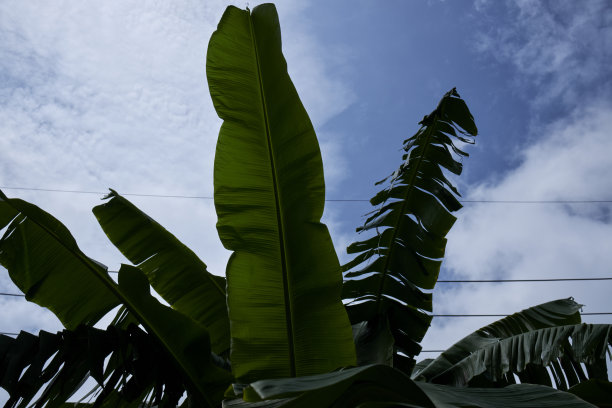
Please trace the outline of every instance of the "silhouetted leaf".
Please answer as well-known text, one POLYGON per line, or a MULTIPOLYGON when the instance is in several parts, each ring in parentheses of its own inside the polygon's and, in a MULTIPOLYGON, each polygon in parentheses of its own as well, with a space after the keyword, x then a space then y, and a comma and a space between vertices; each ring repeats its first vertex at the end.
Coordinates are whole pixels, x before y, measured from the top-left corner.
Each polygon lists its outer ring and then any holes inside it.
POLYGON ((239 381, 246 382, 262 378, 299 376, 324 372, 356 363, 350 325, 341 300, 342 279, 339 262, 326 226, 320 222, 324 204, 324 182, 321 155, 312 124, 288 75, 286 63, 281 51, 280 27, 275 7, 268 3, 246 11, 228 7, 209 43, 207 58, 207 77, 214 106, 223 122, 217 144, 214 173, 214 198, 218 219, 217 228, 223 245, 233 252, 227 267, 229 317, 231 322, 232 368, 239 381))

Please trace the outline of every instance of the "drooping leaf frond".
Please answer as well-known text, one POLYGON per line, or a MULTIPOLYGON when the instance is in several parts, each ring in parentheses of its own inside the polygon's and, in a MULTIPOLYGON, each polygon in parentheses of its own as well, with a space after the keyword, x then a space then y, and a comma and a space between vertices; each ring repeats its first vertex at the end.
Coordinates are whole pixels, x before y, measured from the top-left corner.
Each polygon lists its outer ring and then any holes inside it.
POLYGON ((403 163, 391 176, 380 182, 388 185, 369 201, 375 208, 358 232, 375 232, 371 238, 351 244, 346 250, 358 255, 343 267, 346 272, 343 293, 352 324, 369 322, 356 337, 358 351, 361 337, 369 338, 375 335, 373 325, 391 332, 395 347, 394 365, 410 372, 414 361, 410 358, 420 351, 419 344, 430 324, 432 307, 431 294, 425 293, 421 289, 433 289, 436 282, 446 243, 445 236, 457 218, 450 213, 462 207, 456 197, 457 191, 444 174, 443 169, 458 175, 462 170, 462 165, 457 156, 468 156, 457 146, 458 142, 472 143, 477 131, 473 118, 466 104, 454 89, 444 95, 437 108, 420 122, 421 127, 415 135, 404 141, 403 163))
POLYGON ((560 391, 550 387, 532 384, 515 384, 500 388, 476 388, 454 387, 416 381, 415 383, 421 388, 434 403, 436 407, 445 408, 490 408, 494 407, 513 408, 525 408, 529 407, 548 408, 596 408, 593 405, 567 392, 560 391))
POLYGON ((533 330, 559 326, 575 325, 581 322, 579 311, 582 305, 575 302, 572 298, 553 301, 534 306, 506 317, 481 328, 465 337, 449 348, 429 364, 412 373, 412 378, 417 378, 427 381, 434 381, 439 376, 475 352, 499 341, 514 336, 526 333, 533 330))
POLYGON ((549 302, 526 309, 484 327, 465 337, 428 364, 419 364, 411 377, 424 381, 457 386, 501 386, 516 383, 515 374, 521 382, 555 386, 559 389, 565 390, 587 379, 600 379, 607 380, 606 353, 612 345, 612 325, 580 324, 580 306, 570 298, 549 302))
POLYGON ((122 196, 112 190, 108 196, 110 200, 101 205, 94 207, 93 211, 100 225, 113 244, 133 263, 146 274, 152 286, 172 307, 205 326, 210 333, 213 352, 224 355, 229 353, 230 342, 229 337, 229 322, 227 313, 225 287, 225 278, 213 275, 207 271, 206 266, 195 253, 179 241, 176 237, 122 196))
POLYGON ((4 235, 0 240, 0 263, 7 269, 12 280, 26 296, 27 300, 49 309, 57 316, 65 327, 73 329, 82 324, 93 325, 108 312, 120 303, 121 299, 115 282, 111 279, 105 266, 85 255, 79 248, 75 240, 67 228, 58 220, 36 206, 22 200, 8 198, 0 190, 0 229, 7 227, 4 235))
POLYGON ((118 304, 122 304, 129 312, 168 353, 185 376, 189 379, 209 407, 215 406, 209 397, 221 400, 218 390, 230 381, 230 373, 215 369, 211 362, 210 337, 204 326, 179 312, 163 305, 150 294, 150 285, 145 275, 136 267, 124 265, 120 269, 118 283, 111 279, 105 267, 82 253, 67 228, 56 219, 36 206, 21 200, 9 199, 0 190, 0 220, 8 224, 6 231, 0 242, 0 263, 7 268, 12 280, 25 294, 27 299, 51 310, 69 330, 82 325, 92 325, 118 304))
POLYGON ((481 384, 507 385, 515 383, 514 374, 518 376, 522 383, 534 383, 551 386, 551 376, 557 389, 564 390, 590 378, 594 379, 607 380, 606 355, 612 347, 612 325, 606 324, 584 324, 560 326, 529 331, 521 334, 505 338, 480 348, 435 377, 430 381, 456 386, 465 386, 474 378, 481 384), (586 371, 582 368, 581 363, 585 363, 586 371))
POLYGON ((139 406, 146 401, 161 406, 175 406, 186 391, 191 399, 198 398, 188 378, 183 375, 173 360, 154 338, 132 324, 125 331, 111 326, 105 330, 84 326, 54 334, 42 331, 37 336, 23 331, 16 338, 0 335, 0 386, 10 394, 5 408, 20 407, 34 403, 38 406, 57 406, 82 389, 83 384, 90 376, 99 385, 95 391, 83 398, 88 401, 95 401, 97 406, 122 407, 139 406))

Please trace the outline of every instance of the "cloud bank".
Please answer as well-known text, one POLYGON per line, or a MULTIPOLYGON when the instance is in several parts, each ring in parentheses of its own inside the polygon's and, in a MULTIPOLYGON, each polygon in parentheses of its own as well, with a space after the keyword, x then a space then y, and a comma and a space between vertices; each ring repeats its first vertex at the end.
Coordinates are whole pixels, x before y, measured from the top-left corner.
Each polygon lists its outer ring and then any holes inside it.
MULTIPOLYGON (((223 1, 146 4, 134 1, 68 3, 26 2, 0 3, 0 135, 0 186, 35 187, 75 190, 104 191, 110 186, 120 193, 136 193, 211 196, 214 152, 220 122, 212 106, 205 77, 205 58, 208 41, 227 4, 223 1)), ((319 127, 345 109, 352 101, 352 94, 322 57, 324 47, 300 17, 309 4, 301 1, 288 1, 278 5, 283 32, 284 49, 290 72, 315 126, 319 127)), ((220 245, 215 228, 216 217, 212 200, 127 197, 167 228, 201 257, 213 273, 223 274, 229 253, 220 245)), ((126 260, 106 239, 89 210, 99 202, 99 196, 5 190, 9 196, 18 196, 34 203, 59 218, 72 231, 84 252, 115 270, 126 260)), ((1 331, 59 329, 59 323, 49 312, 16 298, 5 298, 1 331)), ((322 153, 328 164, 342 163, 342 134, 321 134, 322 153)), ((327 173, 327 185, 332 190, 345 175, 332 165, 327 173)), ((17 292, 3 271, 0 290, 17 292)))
MULTIPOLYGON (((612 104, 609 98, 612 81, 610 64, 612 49, 611 9, 606 2, 542 2, 508 1, 501 8, 511 12, 508 23, 479 33, 480 52, 514 68, 517 91, 532 95, 528 143, 518 149, 519 165, 492 179, 463 189, 468 192, 465 200, 515 200, 538 201, 573 200, 612 200, 612 160, 609 153, 612 149, 612 104)), ((612 260, 611 203, 534 204, 469 203, 458 215, 459 219, 450 233, 442 279, 508 279, 610 277, 609 265, 612 260)), ((585 304, 584 312, 612 312, 608 296, 610 282, 585 282, 477 284, 439 284, 434 292, 435 314, 500 314, 511 313, 546 301, 573 296, 577 302, 585 304)), ((472 331, 495 320, 495 318, 436 318, 424 342, 424 349, 444 349, 472 331)), ((499 2, 480 1, 475 3, 485 20, 500 9, 499 2)), ((584 321, 595 323, 609 323, 609 316, 585 316, 584 321)), ((503 128, 500 133, 482 137, 503 137, 503 128)))

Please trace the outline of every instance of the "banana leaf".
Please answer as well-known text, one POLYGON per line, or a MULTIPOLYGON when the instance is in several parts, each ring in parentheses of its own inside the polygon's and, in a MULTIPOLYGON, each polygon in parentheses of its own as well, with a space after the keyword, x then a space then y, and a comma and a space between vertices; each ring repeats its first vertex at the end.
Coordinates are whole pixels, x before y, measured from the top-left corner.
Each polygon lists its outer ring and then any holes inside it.
POLYGON ((257 379, 301 376, 330 371, 340 367, 355 364, 355 354, 348 317, 341 301, 341 270, 328 230, 320 221, 323 210, 325 190, 321 155, 312 124, 289 77, 281 48, 280 26, 275 6, 265 3, 251 11, 228 7, 209 43, 206 69, 209 87, 215 109, 222 120, 216 151, 214 173, 214 199, 218 218, 217 229, 223 245, 233 252, 228 263, 226 274, 232 349, 231 354, 232 368, 239 382, 250 382, 257 379))
POLYGON ((591 403, 601 408, 608 408, 612 407, 612 382, 600 379, 592 379, 581 383, 580 383, 570 388, 568 391, 582 399, 591 403))
POLYGON ((153 402, 167 401, 175 405, 188 386, 186 379, 177 374, 176 366, 155 340, 133 324, 125 331, 111 326, 105 330, 82 326, 73 331, 67 330, 54 334, 42 331, 37 336, 23 331, 15 338, 0 335, 0 386, 10 394, 5 407, 24 407, 33 402, 39 405, 46 403, 48 407, 63 406, 92 406, 88 404, 64 404, 80 387, 91 374, 101 387, 101 392, 94 398, 97 404, 107 404, 114 402, 114 406, 136 406, 142 402, 137 396, 151 393, 153 402), (107 357, 109 362, 104 364, 107 357))
POLYGON ((133 263, 146 274, 153 288, 175 309, 190 317, 206 327, 210 333, 212 349, 216 354, 229 354, 229 322, 227 312, 225 290, 225 279, 208 272, 204 263, 187 247, 168 231, 122 196, 112 190, 106 198, 110 201, 93 208, 93 212, 104 231, 114 245, 133 263))
POLYGON ((604 324, 578 324, 580 325, 559 326, 530 331, 503 339, 480 348, 431 380, 434 382, 462 387, 479 375, 484 375, 486 379, 494 384, 506 384, 514 382, 513 374, 517 375, 522 383, 540 383, 542 376, 545 380, 544 385, 550 385, 550 375, 543 376, 532 366, 549 367, 556 389, 564 390, 590 378, 607 380, 606 353, 612 346, 612 325, 604 324), (582 368, 581 363, 586 364, 587 372, 582 368), (528 370, 528 364, 533 367, 528 370))
POLYGON ((261 380, 251 384, 245 389, 243 399, 250 402, 283 398, 297 397, 282 407, 355 407, 364 402, 377 402, 392 401, 396 403, 408 403, 420 407, 430 407, 434 406, 426 395, 419 388, 416 384, 400 371, 384 365, 370 365, 360 367, 350 368, 330 373, 303 377, 271 380, 261 380))
MULTIPOLYGON (((567 299, 561 299, 534 306, 499 320, 478 330, 459 341, 445 351, 426 367, 418 372, 413 373, 412 377, 431 382, 440 382, 436 379, 445 372, 475 352, 498 342, 503 339, 522 334, 538 329, 578 324, 581 320, 579 312, 582 305, 575 302, 571 297, 567 299)), ((532 379, 538 374, 541 382, 549 378, 544 367, 530 367, 532 379)), ((452 381, 460 381, 458 378, 452 381)))
POLYGON ((531 408, 535 407, 542 408, 594 408, 596 407, 572 394, 541 385, 529 384, 516 384, 501 388, 468 388, 447 386, 416 381, 415 384, 424 391, 427 396, 432 400, 437 408, 531 408))
POLYGON ((224 400, 222 404, 222 408, 277 408, 284 407, 286 408, 291 405, 287 405, 293 398, 287 398, 268 400, 257 402, 246 402, 239 398, 235 399, 228 399, 224 400))
MULTIPOLYGON (((410 373, 414 364, 412 357, 420 352, 420 343, 431 323, 432 299, 430 293, 425 293, 422 289, 432 289, 436 283, 446 244, 445 237, 456 219, 451 213, 462 208, 456 197, 458 192, 445 176, 442 168, 458 175, 463 169, 458 157, 468 155, 457 147, 457 142, 472 143, 477 130, 474 120, 467 106, 454 88, 443 96, 437 108, 420 122, 421 127, 415 135, 405 140, 403 162, 393 174, 376 184, 388 184, 369 201, 375 208, 357 231, 373 233, 370 237, 352 244, 347 249, 348 254, 356 254, 353 260, 344 265, 345 276, 343 294, 352 324, 387 319, 395 350, 393 365, 410 373)), ((356 336, 358 354, 367 353, 368 345, 362 345, 356 336)), ((371 329, 372 325, 363 328, 371 329)))
POLYGON ((19 199, 9 199, 0 190, 0 220, 4 221, 0 228, 7 228, 0 242, 0 263, 7 269, 12 280, 25 295, 27 300, 51 310, 68 329, 74 329, 82 324, 92 325, 121 302, 115 282, 109 277, 106 266, 89 258, 79 249, 76 242, 66 227, 54 217, 35 206, 19 199))
POLYGON ((360 366, 372 364, 385 364, 389 366, 393 366, 394 350, 394 344, 393 337, 390 331, 388 319, 384 317, 379 319, 373 319, 369 321, 363 321, 353 325, 353 336, 357 349, 357 365, 360 366))
POLYGON ((150 335, 154 337, 168 354, 172 356, 178 369, 189 379, 193 392, 199 392, 202 405, 214 407, 222 400, 224 391, 232 380, 229 372, 215 365, 210 346, 209 334, 203 326, 179 312, 161 304, 157 299, 150 294, 148 281, 144 273, 134 266, 122 265, 119 271, 119 286, 126 295, 129 301, 126 306, 138 319, 150 335))
POLYGON ((213 366, 211 360, 210 338, 204 327, 181 313, 162 305, 150 294, 148 281, 142 272, 137 268, 124 265, 119 272, 119 285, 110 278, 105 267, 82 253, 67 228, 56 219, 36 206, 21 200, 9 199, 0 190, 0 218, 10 222, 0 242, 0 263, 8 269, 11 279, 25 294, 27 299, 51 310, 68 329, 75 329, 81 325, 91 326, 120 302, 147 330, 174 359, 178 367, 189 378, 195 390, 204 401, 203 405, 214 407, 216 400, 221 401, 223 388, 232 380, 229 373, 213 366))
POLYGON ((355 408, 427 407, 450 408, 480 407, 529 408, 535 407, 594 408, 591 404, 584 401, 572 394, 560 391, 550 387, 530 384, 517 384, 502 388, 467 388, 453 387, 410 380, 402 371, 383 365, 371 365, 347 369, 331 373, 306 377, 256 381, 244 390, 243 400, 233 400, 224 402, 225 407, 256 408, 305 408, 309 407, 332 408, 355 408))

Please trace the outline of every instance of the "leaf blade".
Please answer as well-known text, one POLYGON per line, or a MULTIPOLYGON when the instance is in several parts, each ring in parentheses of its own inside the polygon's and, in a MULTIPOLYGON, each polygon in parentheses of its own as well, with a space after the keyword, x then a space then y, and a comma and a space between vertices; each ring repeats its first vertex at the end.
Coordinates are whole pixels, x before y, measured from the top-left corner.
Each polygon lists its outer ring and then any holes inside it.
POLYGON ((538 407, 561 408, 594 408, 594 406, 570 393, 559 391, 554 388, 530 384, 517 384, 502 388, 459 388, 416 381, 417 386, 422 389, 429 398, 434 402, 436 407, 443 408, 458 408, 467 406, 477 408, 499 407, 516 408, 538 407))
POLYGON ((328 371, 355 362, 350 325, 340 299, 341 283, 340 267, 327 228, 320 223, 324 202, 324 185, 320 152, 312 126, 287 73, 285 61, 281 51, 278 17, 273 4, 255 7, 252 13, 229 6, 210 42, 207 57, 207 75, 213 103, 223 123, 220 131, 215 160, 215 205, 219 220, 216 228, 225 247, 234 251, 227 266, 229 316, 232 323, 232 366, 237 376, 247 381, 259 378, 302 375, 328 371))
POLYGON ((3 213, 11 212, 17 216, 8 227, 6 232, 0 241, 0 262, 7 269, 12 280, 25 294, 27 299, 51 310, 67 328, 75 329, 81 324, 94 324, 109 311, 119 304, 114 281, 109 277, 105 266, 92 260, 82 253, 67 228, 56 219, 36 206, 21 200, 8 198, 0 190, 0 203, 3 203, 3 213))
POLYGON ((153 288, 174 308, 207 327, 210 334, 213 351, 218 354, 229 354, 229 322, 227 314, 224 278, 212 275, 207 269, 206 265, 187 247, 163 227, 122 196, 112 190, 106 203, 93 208, 93 212, 104 231, 113 244, 133 263, 146 274, 153 288))
MULTIPOLYGON (((357 324, 355 317, 359 315, 382 320, 393 313, 403 312, 407 319, 389 319, 396 350, 411 358, 421 350, 418 344, 426 333, 431 317, 431 299, 421 289, 432 289, 436 283, 446 244, 446 235, 456 220, 452 213, 462 207, 454 195, 457 191, 444 175, 443 168, 458 175, 462 170, 462 163, 453 155, 468 156, 454 145, 453 138, 470 143, 477 132, 474 120, 465 103, 454 88, 443 96, 437 108, 420 122, 421 126, 415 135, 405 140, 403 162, 391 176, 377 184, 389 184, 369 201, 376 207, 358 232, 373 232, 373 236, 349 246, 346 251, 357 255, 342 268, 346 271, 343 298, 348 301, 368 300, 356 306, 348 305, 349 309, 362 309, 357 313, 349 310, 352 324, 357 324), (368 284, 367 277, 373 274, 378 277, 379 283, 377 289, 368 284), (405 286, 400 292, 395 282, 400 282, 405 286), (390 303, 387 298, 395 298, 400 302, 390 303)), ((411 364, 397 352, 395 362, 404 365, 407 373, 411 372, 414 359, 411 364)))
MULTIPOLYGON (((103 266, 82 253, 67 228, 56 219, 36 206, 21 200, 9 199, 0 191, 0 201, 18 213, 0 242, 0 260, 9 271, 13 280, 29 299, 54 312, 66 327, 74 329, 81 325, 92 325, 114 307, 121 303, 142 323, 176 361, 205 401, 209 392, 220 398, 217 381, 229 383, 230 375, 211 365, 210 342, 207 331, 200 325, 179 312, 161 305, 150 295, 148 281, 138 268, 125 266, 119 272, 119 285, 112 280, 103 266), (194 349, 193 343, 198 343, 199 353, 184 354, 184 349, 194 349), (174 325, 175 332, 168 329, 168 325, 174 325), (162 315, 169 321, 159 320, 162 315), (177 337, 176 332, 183 333, 177 337)), ((70 384, 76 380, 68 375, 64 380, 70 384)), ((209 401, 204 403, 212 407, 214 403, 209 401)), ((0 207, 4 211, 6 206, 0 207)))
MULTIPOLYGON (((560 347, 568 353, 572 351, 560 342, 571 335, 580 322, 579 310, 581 305, 568 298, 537 305, 499 320, 478 330, 462 339, 445 351, 419 373, 419 378, 428 381, 460 385, 464 384, 477 375, 487 371, 493 381, 498 381, 505 372, 524 372, 524 379, 531 378, 533 382, 540 375, 535 371, 531 373, 525 369, 528 364, 539 364, 550 361, 550 355, 556 347, 560 347), (495 356, 500 359, 494 361, 495 356)), ((577 345, 590 344, 581 337, 581 332, 576 332, 576 354, 593 357, 591 353, 584 353, 577 345)))

